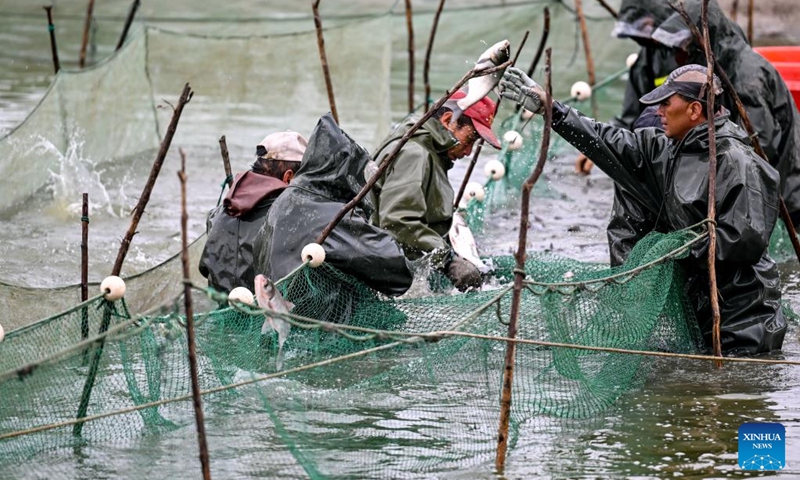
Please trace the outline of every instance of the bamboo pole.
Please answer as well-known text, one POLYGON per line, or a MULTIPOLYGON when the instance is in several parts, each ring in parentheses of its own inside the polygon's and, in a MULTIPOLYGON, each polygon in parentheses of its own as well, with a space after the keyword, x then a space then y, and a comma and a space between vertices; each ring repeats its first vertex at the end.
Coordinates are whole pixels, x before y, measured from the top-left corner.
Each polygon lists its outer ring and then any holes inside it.
POLYGON ((50 39, 51 51, 54 67, 54 71, 57 75, 60 69, 60 63, 58 55, 57 48, 55 33, 55 29, 54 24, 52 18, 52 6, 43 6, 44 10, 46 11, 48 22, 48 27, 49 35, 50 39))
POLYGON ((748 7, 748 31, 747 35, 748 41, 752 46, 754 39, 753 19, 754 15, 754 0, 749 0, 748 7))
POLYGON ((134 0, 130 7, 129 12, 120 37, 116 46, 115 50, 119 50, 123 46, 127 36, 130 27, 140 4, 140 0, 134 0))
MULTIPOLYGON (((723 87, 733 99, 738 113, 744 127, 750 137, 752 146, 757 154, 770 164, 770 160, 763 149, 745 108, 726 72, 720 64, 716 62, 714 68, 715 72, 723 83, 723 87)), ((788 231, 790 240, 799 263, 800 261, 800 239, 798 239, 795 227, 782 196, 779 199, 780 216, 788 231)), ((680 14, 690 29, 696 41, 702 45, 704 42, 702 33, 696 27, 684 9, 682 4, 677 6, 670 3, 670 6, 680 14)))
MULTIPOLYGON (((89 215, 89 206, 88 193, 82 193, 82 200, 81 235, 81 270, 80 291, 81 303, 85 302, 88 298, 88 237, 89 215)), ((89 337, 88 307, 83 307, 81 311, 81 335, 82 341, 89 337)), ((83 365, 88 361, 88 355, 89 349, 83 350, 83 365)))
POLYGON ((338 125, 339 123, 338 113, 336 107, 332 83, 326 55, 321 19, 318 7, 321 0, 316 0, 312 2, 312 8, 316 30, 318 49, 328 96, 332 116, 338 125))
MULTIPOLYGON (((703 31, 703 48, 705 53, 707 65, 707 74, 706 95, 707 109, 706 113, 709 139, 708 210, 709 245, 707 262, 709 275, 710 301, 712 313, 712 343, 714 356, 722 357, 720 326, 721 321, 717 286, 716 267, 716 188, 717 152, 714 107, 715 95, 713 85, 715 60, 709 39, 708 16, 708 0, 703 0, 701 7, 701 19, 703 31)), ((718 363, 718 367, 723 366, 718 363)))
POLYGON ((91 25, 94 4, 94 0, 89 0, 88 2, 86 18, 84 26, 82 41, 80 50, 79 61, 79 66, 82 70, 85 66, 86 50, 88 43, 89 36, 89 32, 91 25))
POLYGON ((431 100, 431 89, 429 77, 430 63, 430 59, 440 17, 446 0, 440 0, 438 7, 434 16, 425 56, 423 74, 423 79, 425 87, 425 110, 428 110, 431 100))
MULTIPOLYGON (((148 202, 161 167, 168 151, 184 106, 191 100, 193 93, 188 83, 186 83, 160 148, 146 184, 135 208, 128 231, 123 239, 111 275, 119 275, 126 255, 145 207, 148 202)), ((101 339, 95 350, 84 387, 76 418, 80 419, 86 416, 89 403, 97 372, 104 348, 104 339, 101 339)), ((111 302, 105 302, 103 319, 97 333, 101 335, 108 330, 111 318, 111 302)), ((73 435, 80 437, 83 423, 79 423, 74 426, 73 435)))
POLYGON ((211 480, 209 457, 202 405, 198 372, 195 336, 195 325, 193 316, 192 295, 192 284, 190 278, 190 271, 187 228, 188 219, 186 195, 186 181, 187 177, 185 172, 186 156, 183 149, 179 149, 181 160, 181 169, 178 173, 181 186, 181 239, 182 245, 181 260, 183 268, 184 284, 184 300, 188 349, 188 355, 192 388, 192 393, 199 447, 199 456, 204 480, 211 480))
POLYGON ((225 182, 229 188, 232 184, 233 179, 229 156, 228 148, 226 142, 226 137, 224 134, 219 140, 220 147, 224 170, 226 175, 225 182))
MULTIPOLYGON (((574 2, 580 25, 582 39, 584 48, 589 84, 594 87, 596 81, 594 65, 591 53, 590 42, 584 14, 582 6, 582 0, 575 0, 574 2)), ((598 118, 598 109, 596 99, 593 95, 590 100, 592 109, 592 114, 594 118, 598 118)))
POLYGON ((405 12, 407 31, 407 41, 408 45, 407 47, 409 59, 408 101, 408 109, 409 113, 413 112, 415 107, 414 96, 414 88, 415 62, 414 58, 415 54, 412 5, 411 0, 405 0, 405 12))
POLYGON ((417 130, 449 99, 451 95, 467 82, 471 78, 479 76, 488 75, 504 69, 512 63, 508 61, 500 65, 487 68, 478 69, 474 68, 469 71, 449 90, 413 125, 409 129, 401 138, 373 175, 355 197, 343 207, 324 229, 315 241, 321 245, 342 218, 362 200, 383 174, 393 163, 399 152, 417 130))
MULTIPOLYGON (((517 325, 520 308, 524 277, 524 269, 526 256, 527 234, 529 223, 530 195, 534 185, 541 175, 548 154, 552 119, 551 53, 549 47, 546 52, 545 83, 544 87, 547 93, 545 101, 544 124, 539 156, 536 167, 522 187, 521 211, 519 241, 516 256, 516 264, 514 284, 507 338, 512 339, 516 338, 517 330, 517 325)), ((512 390, 515 364, 516 342, 507 341, 504 365, 502 391, 500 406, 501 407, 495 467, 498 474, 503 475, 508 445, 508 432, 510 420, 512 401, 512 390)))
POLYGON ((550 15, 549 8, 545 6, 544 11, 544 25, 538 48, 530 66, 527 71, 528 76, 532 77, 540 59, 546 45, 549 34, 550 28, 550 15))
MULTIPOLYGON (((474 153, 467 168, 466 172, 454 201, 454 208, 457 209, 473 171, 476 165, 484 144, 485 142, 482 137, 477 143, 474 153)), ((520 43, 516 53, 512 61, 511 66, 517 65, 516 63, 529 35, 529 31, 526 31, 520 43)), ((503 98, 501 95, 497 100, 493 113, 492 118, 496 117, 498 111, 503 98)))

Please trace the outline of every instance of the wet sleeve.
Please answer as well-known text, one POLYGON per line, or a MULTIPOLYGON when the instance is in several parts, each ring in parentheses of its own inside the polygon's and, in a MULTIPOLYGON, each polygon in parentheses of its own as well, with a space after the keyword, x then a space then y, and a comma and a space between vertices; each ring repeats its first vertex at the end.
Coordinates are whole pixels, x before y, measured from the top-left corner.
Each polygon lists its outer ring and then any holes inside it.
POLYGON ((561 136, 595 163, 605 173, 650 209, 657 209, 660 204, 660 197, 658 193, 662 188, 652 170, 652 161, 662 155, 667 149, 667 139, 652 129, 641 129, 634 132, 608 124, 598 122, 559 102, 554 102, 553 129, 561 136))
POLYGON ((424 188, 430 180, 430 171, 427 158, 427 153, 422 146, 409 142, 401 151, 394 163, 387 172, 379 196, 379 226, 389 231, 409 254, 427 253, 436 249, 449 249, 443 237, 430 227, 425 220, 428 208, 424 188))
POLYGON ((778 216, 777 172, 772 179, 765 173, 764 168, 772 168, 763 163, 760 168, 755 157, 752 163, 738 163, 731 157, 731 153, 726 152, 717 159, 721 167, 717 175, 717 260, 752 265, 758 262, 767 247, 778 216))
POLYGON ((387 295, 394 296, 404 294, 414 281, 412 269, 400 246, 388 232, 371 224, 365 219, 357 215, 349 215, 344 218, 333 230, 324 243, 326 254, 326 262, 345 272, 354 276, 367 285, 387 295))
POLYGON ((617 267, 625 262, 636 243, 655 228, 655 215, 645 208, 637 199, 615 185, 614 192, 614 200, 611 217, 607 230, 610 256, 610 266, 617 267))

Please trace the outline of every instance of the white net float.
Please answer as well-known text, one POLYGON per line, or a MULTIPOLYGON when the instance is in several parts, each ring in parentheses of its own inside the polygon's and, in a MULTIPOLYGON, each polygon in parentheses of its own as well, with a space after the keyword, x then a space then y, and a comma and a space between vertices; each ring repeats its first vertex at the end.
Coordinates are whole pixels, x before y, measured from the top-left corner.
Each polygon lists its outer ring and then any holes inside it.
POLYGON ((630 68, 632 67, 634 63, 638 60, 638 54, 636 53, 630 53, 632 54, 628 55, 625 62, 627 67, 630 68))
POLYGON ((236 301, 246 304, 250 305, 254 305, 254 295, 249 289, 245 287, 239 286, 232 289, 228 296, 229 303, 236 301))
POLYGON ((465 189, 464 196, 467 201, 474 199, 480 202, 484 201, 485 195, 485 190, 481 184, 477 182, 469 182, 465 189))
POLYGON ((305 246, 302 250, 301 254, 301 258, 304 262, 307 261, 309 262, 310 266, 315 268, 319 266, 324 262, 326 254, 323 247, 316 243, 310 243, 305 246))
POLYGON ((505 174, 505 167, 501 161, 497 160, 492 160, 487 162, 484 168, 485 175, 495 181, 503 178, 505 174))
POLYGON ((108 276, 101 282, 100 287, 101 293, 103 293, 106 300, 113 301, 121 299, 124 295, 126 291, 126 286, 124 280, 117 276, 108 276))
POLYGON ((519 132, 512 130, 508 130, 503 136, 503 140, 508 144, 508 149, 514 151, 519 150, 522 146, 523 142, 523 138, 519 132))
POLYGON ((586 100, 590 98, 592 94, 592 88, 587 82, 583 81, 578 81, 573 84, 570 91, 570 95, 580 101, 586 100))

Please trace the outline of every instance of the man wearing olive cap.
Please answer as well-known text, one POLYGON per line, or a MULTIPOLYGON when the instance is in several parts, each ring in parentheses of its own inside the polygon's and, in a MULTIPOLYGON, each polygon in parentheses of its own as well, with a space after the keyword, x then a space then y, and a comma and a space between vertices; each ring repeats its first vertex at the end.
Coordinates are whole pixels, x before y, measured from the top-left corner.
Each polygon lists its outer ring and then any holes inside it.
MULTIPOLYGON (((709 139, 705 100, 706 67, 693 64, 675 69, 662 85, 640 99, 645 105, 656 105, 663 129, 644 128, 633 131, 598 122, 559 102, 553 102, 553 130, 589 157, 652 216, 655 231, 671 232, 692 226, 706 219, 708 210, 708 187, 709 139)), ((753 354, 781 349, 787 326, 780 304, 780 283, 775 263, 768 254, 769 239, 778 217, 779 173, 754 152, 744 131, 728 119, 727 111, 719 108, 713 120, 716 128, 717 163, 716 191, 717 229, 716 264, 720 305, 722 350, 729 354, 753 354)), ((682 261, 688 273, 688 294, 707 345, 711 338, 711 317, 708 294, 709 283, 706 263, 708 239, 693 248, 688 258, 682 261)), ((546 92, 519 69, 509 68, 501 82, 504 96, 524 105, 528 110, 541 113, 546 92)), ((723 92, 715 75, 712 89, 717 96, 723 92)))

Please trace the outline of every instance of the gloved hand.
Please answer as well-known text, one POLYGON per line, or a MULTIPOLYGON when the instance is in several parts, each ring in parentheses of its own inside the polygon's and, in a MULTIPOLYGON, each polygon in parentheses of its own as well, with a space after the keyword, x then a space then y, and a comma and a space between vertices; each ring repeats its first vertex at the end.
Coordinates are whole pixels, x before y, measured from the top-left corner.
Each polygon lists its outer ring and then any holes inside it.
POLYGON ((477 267, 470 262, 455 254, 447 267, 446 271, 446 275, 458 290, 463 292, 471 288, 479 288, 482 283, 482 279, 481 274, 477 267))
POLYGON ((523 71, 514 67, 508 67, 505 72, 502 79, 499 84, 500 85, 503 97, 513 101, 534 113, 542 114, 544 110, 544 105, 547 95, 543 88, 533 80, 523 71))

